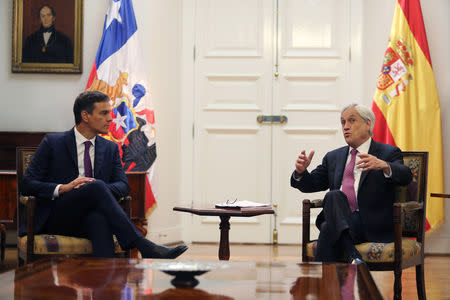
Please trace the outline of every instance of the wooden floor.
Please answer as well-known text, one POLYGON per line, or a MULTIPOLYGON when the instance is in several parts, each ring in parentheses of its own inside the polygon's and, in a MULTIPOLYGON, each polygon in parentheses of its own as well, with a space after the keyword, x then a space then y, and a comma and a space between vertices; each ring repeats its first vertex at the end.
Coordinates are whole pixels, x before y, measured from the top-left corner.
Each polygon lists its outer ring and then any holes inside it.
MULTIPOLYGON (((241 261, 257 260, 258 261, 301 261, 300 246, 286 245, 273 246, 271 245, 252 245, 232 244, 230 247, 230 260, 241 261)), ((430 256, 425 259, 426 264, 425 269, 426 291, 428 300, 435 300, 450 299, 450 256, 430 256)), ((199 244, 195 243, 190 245, 188 250, 178 259, 187 260, 217 260, 218 244, 199 244)), ((385 299, 392 299, 393 295, 393 272, 371 272, 372 275, 381 293, 385 299)), ((416 285, 415 280, 415 268, 411 268, 403 271, 402 281, 403 285, 402 298, 408 300, 413 299, 417 299, 416 285)), ((4 264, 0 264, 0 273, 10 269, 14 268, 17 262, 15 249, 9 248, 6 253, 6 260, 4 264)))

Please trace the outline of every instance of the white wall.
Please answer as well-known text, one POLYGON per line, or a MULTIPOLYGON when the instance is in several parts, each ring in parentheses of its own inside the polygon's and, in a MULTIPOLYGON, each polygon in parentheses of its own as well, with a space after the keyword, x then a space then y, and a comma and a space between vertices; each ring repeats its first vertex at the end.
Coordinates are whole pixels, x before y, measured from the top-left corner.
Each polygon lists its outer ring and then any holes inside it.
MULTIPOLYGON (((150 80, 151 91, 155 107, 157 128, 158 174, 158 205, 149 220, 150 237, 161 242, 176 241, 181 239, 180 229, 181 217, 171 209, 178 203, 180 197, 178 184, 180 140, 179 77, 180 61, 180 24, 181 0, 133 0, 143 57, 143 62, 150 80), (170 232, 170 236, 163 236, 170 232)), ((96 53, 102 32, 105 14, 110 0, 84 0, 83 73, 74 75, 68 74, 35 74, 11 73, 11 42, 13 1, 0 1, 0 88, 2 92, 0 111, 0 131, 63 131, 71 128, 74 124, 72 109, 74 99, 85 87, 96 53)))
MULTIPOLYGON (((144 64, 148 72, 156 112, 158 157, 158 204, 150 219, 149 229, 152 237, 159 241, 165 242, 178 240, 180 236, 181 214, 172 212, 172 207, 181 203, 185 204, 190 203, 190 189, 183 183, 189 181, 188 174, 180 175, 180 165, 187 164, 180 159, 181 152, 193 150, 182 148, 182 142, 189 140, 191 132, 189 125, 181 122, 184 117, 181 111, 185 97, 181 92, 180 74, 183 70, 181 61, 192 58, 192 48, 186 44, 181 45, 182 38, 189 44, 190 37, 181 36, 182 28, 181 11, 183 7, 183 0, 133 0, 140 35, 144 64)), ((85 0, 84 15, 83 71, 82 75, 34 74, 11 73, 11 41, 13 1, 0 1, 0 87, 2 97, 0 109, 0 131, 61 131, 69 128, 73 125, 72 106, 75 96, 84 89, 100 38, 108 0, 85 0)), ((449 51, 450 47, 450 5, 448 0, 422 0, 422 8, 441 106, 444 149, 444 153, 450 152, 450 125, 448 117, 450 110, 450 91, 448 80, 450 73, 449 51)), ((371 105, 377 78, 387 43, 395 4, 395 0, 364 0, 363 5, 363 76, 362 98, 366 105, 371 105)), ((450 222, 447 221, 441 229, 427 239, 427 252, 450 253, 450 222)), ((445 184, 445 192, 450 194, 450 159, 444 158, 445 184)), ((446 215, 450 217, 450 200, 446 200, 446 215)))
POLYGON ((157 184, 158 194, 157 206, 149 219, 149 233, 152 240, 165 243, 182 240, 181 235, 181 214, 171 211, 173 207, 179 205, 182 197, 180 191, 180 154, 182 150, 181 139, 180 104, 182 99, 180 95, 181 43, 181 8, 182 0, 133 0, 138 26, 142 23, 141 39, 143 46, 143 54, 148 56, 149 79, 154 102, 157 126, 157 145, 158 163, 157 174, 158 180, 157 184))

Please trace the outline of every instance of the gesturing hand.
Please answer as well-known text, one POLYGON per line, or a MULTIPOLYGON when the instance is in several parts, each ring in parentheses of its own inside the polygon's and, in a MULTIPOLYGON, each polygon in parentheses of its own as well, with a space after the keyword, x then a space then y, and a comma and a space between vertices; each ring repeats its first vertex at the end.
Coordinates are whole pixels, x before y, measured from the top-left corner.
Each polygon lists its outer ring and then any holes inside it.
POLYGON ((60 195, 64 193, 68 192, 74 189, 77 189, 86 184, 90 182, 95 180, 95 178, 87 177, 79 177, 70 182, 71 183, 61 185, 58 192, 59 192, 60 195))
POLYGON ((386 175, 390 175, 390 170, 389 166, 385 161, 381 160, 374 156, 369 154, 357 154, 360 159, 357 163, 357 167, 361 169, 361 171, 376 170, 383 170, 383 171, 386 175))
POLYGON ((296 168, 297 169, 295 169, 298 174, 302 174, 307 168, 310 164, 315 152, 313 149, 308 156, 306 156, 306 152, 307 151, 303 150, 296 160, 296 165, 295 163, 296 168))

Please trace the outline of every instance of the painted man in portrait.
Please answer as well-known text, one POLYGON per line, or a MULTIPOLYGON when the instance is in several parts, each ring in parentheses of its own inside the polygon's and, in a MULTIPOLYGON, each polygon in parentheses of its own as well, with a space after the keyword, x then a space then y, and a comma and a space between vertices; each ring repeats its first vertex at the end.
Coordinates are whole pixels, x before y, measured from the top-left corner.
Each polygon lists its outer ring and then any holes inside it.
POLYGON ((43 5, 39 10, 38 14, 41 24, 40 29, 28 36, 25 41, 23 48, 22 62, 41 63, 73 63, 74 56, 73 55, 73 46, 70 38, 61 32, 57 31, 54 26, 56 15, 55 9, 48 5, 43 5))

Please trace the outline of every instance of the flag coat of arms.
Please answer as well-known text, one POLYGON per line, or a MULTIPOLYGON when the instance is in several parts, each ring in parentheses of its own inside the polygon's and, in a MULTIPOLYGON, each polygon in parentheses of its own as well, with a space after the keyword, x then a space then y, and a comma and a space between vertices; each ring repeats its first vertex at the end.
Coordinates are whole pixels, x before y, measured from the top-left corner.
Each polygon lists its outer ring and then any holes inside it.
MULTIPOLYGON (((421 9, 419 0, 398 0, 396 4, 389 42, 379 76, 373 102, 372 109, 376 117, 374 132, 374 139, 379 142, 395 145, 404 151, 427 151, 429 155, 429 160, 427 192, 428 199, 430 192, 443 193, 444 185, 441 121, 440 105, 437 92, 421 9)), ((443 199, 435 198, 431 201, 427 201, 427 229, 434 229, 444 221, 444 206, 443 199)))
POLYGON ((104 137, 118 144, 122 160, 124 171, 148 171, 146 183, 146 216, 156 202, 155 176, 156 166, 155 121, 148 82, 142 67, 142 62, 137 35, 137 25, 131 0, 111 0, 105 19, 103 33, 87 85, 86 90, 100 91, 108 95, 111 100, 113 121, 110 123, 109 133, 104 137))

